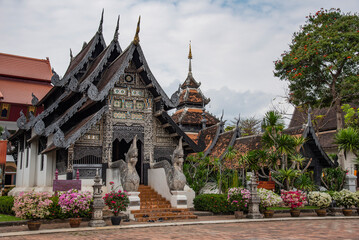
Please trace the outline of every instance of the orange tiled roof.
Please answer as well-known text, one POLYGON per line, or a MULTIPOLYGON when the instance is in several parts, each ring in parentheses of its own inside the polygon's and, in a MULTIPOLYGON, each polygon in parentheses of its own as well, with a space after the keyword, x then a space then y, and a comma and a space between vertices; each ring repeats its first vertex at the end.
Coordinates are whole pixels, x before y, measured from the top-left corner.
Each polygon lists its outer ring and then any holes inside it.
POLYGON ((198 133, 187 133, 188 137, 190 137, 191 138, 193 142, 198 143, 198 133))
POLYGON ((49 84, 46 84, 30 82, 22 81, 18 81, 8 78, 0 77, 0 89, 3 96, 2 102, 14 103, 23 104, 31 104, 32 96, 32 92, 39 100, 46 95, 46 93, 53 87, 49 84))
POLYGON ((22 78, 48 82, 49 84, 51 81, 52 73, 50 63, 48 59, 38 59, 26 57, 0 53, 0 75, 12 77, 22 78))
MULTIPOLYGON (((202 109, 194 108, 190 108, 185 111, 182 109, 179 110, 172 115, 172 118, 178 125, 179 123, 184 124, 191 124, 200 125, 203 117, 202 114, 203 113, 202 109)), ((219 120, 207 112, 205 112, 205 117, 207 121, 207 123, 206 121, 207 126, 211 126, 219 122, 219 120)))

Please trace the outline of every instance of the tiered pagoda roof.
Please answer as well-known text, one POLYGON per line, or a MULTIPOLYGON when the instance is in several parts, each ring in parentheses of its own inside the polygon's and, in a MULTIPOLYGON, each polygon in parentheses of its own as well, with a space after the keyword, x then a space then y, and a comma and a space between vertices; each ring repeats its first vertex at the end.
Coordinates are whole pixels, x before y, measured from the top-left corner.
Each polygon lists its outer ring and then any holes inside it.
POLYGON ((191 62, 192 58, 191 45, 189 47, 189 53, 188 57, 189 61, 189 69, 188 74, 186 79, 176 92, 172 97, 177 104, 177 110, 172 116, 173 120, 180 125, 183 130, 189 135, 190 135, 193 140, 198 141, 198 133, 202 126, 212 126, 218 123, 219 121, 216 117, 205 111, 204 107, 210 102, 210 99, 205 97, 200 88, 201 83, 195 80, 192 74, 192 67, 191 62))

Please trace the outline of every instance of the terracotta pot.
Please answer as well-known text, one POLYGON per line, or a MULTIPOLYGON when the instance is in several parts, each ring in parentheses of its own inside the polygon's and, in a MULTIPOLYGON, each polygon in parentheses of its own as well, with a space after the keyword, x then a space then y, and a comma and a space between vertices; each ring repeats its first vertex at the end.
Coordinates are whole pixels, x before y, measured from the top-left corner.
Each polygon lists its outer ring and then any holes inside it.
POLYGON ((290 211, 291 217, 299 217, 300 215, 300 210, 298 209, 291 209, 290 211))
POLYGON ((274 210, 265 210, 264 213, 264 217, 267 218, 272 218, 274 214, 274 210))
POLYGON ((39 221, 29 221, 27 222, 28 228, 30 231, 39 230, 40 226, 41 226, 41 222, 39 221))
POLYGON ((326 209, 317 209, 314 211, 318 214, 316 215, 322 217, 327 215, 327 213, 326 209))
POLYGON ((342 209, 344 216, 351 216, 353 211, 351 210, 353 209, 344 209, 346 208, 342 209))
POLYGON ((244 217, 243 212, 244 211, 236 211, 234 212, 235 218, 236 219, 242 219, 244 217))
POLYGON ((80 226, 82 219, 80 218, 70 218, 69 221, 71 228, 76 228, 80 226))
POLYGON ((112 225, 120 225, 120 224, 122 217, 120 216, 111 216, 111 221, 112 225))

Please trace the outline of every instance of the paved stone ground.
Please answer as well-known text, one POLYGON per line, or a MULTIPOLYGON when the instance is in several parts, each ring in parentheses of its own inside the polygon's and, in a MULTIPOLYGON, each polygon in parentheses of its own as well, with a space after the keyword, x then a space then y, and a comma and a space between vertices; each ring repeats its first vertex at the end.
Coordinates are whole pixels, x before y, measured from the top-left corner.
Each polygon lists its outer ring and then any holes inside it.
POLYGON ((228 239, 359 239, 359 219, 350 219, 326 220, 307 220, 260 222, 251 222, 216 224, 176 226, 136 228, 128 229, 116 229, 102 230, 47 234, 23 236, 19 236, 5 237, 0 239, 37 239, 84 239, 88 240, 95 239, 139 239, 143 240, 152 239, 209 239, 221 240, 228 239))

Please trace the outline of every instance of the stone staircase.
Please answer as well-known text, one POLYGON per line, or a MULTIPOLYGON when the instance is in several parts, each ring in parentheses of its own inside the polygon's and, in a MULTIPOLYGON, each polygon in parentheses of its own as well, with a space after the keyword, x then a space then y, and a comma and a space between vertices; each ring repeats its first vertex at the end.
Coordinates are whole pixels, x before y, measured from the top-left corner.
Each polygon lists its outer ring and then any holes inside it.
POLYGON ((150 222, 167 220, 186 219, 195 219, 198 217, 187 209, 182 209, 172 208, 170 202, 168 201, 151 188, 150 186, 140 185, 138 190, 140 193, 139 195, 141 203, 141 210, 132 210, 131 212, 134 216, 137 222, 150 222))

